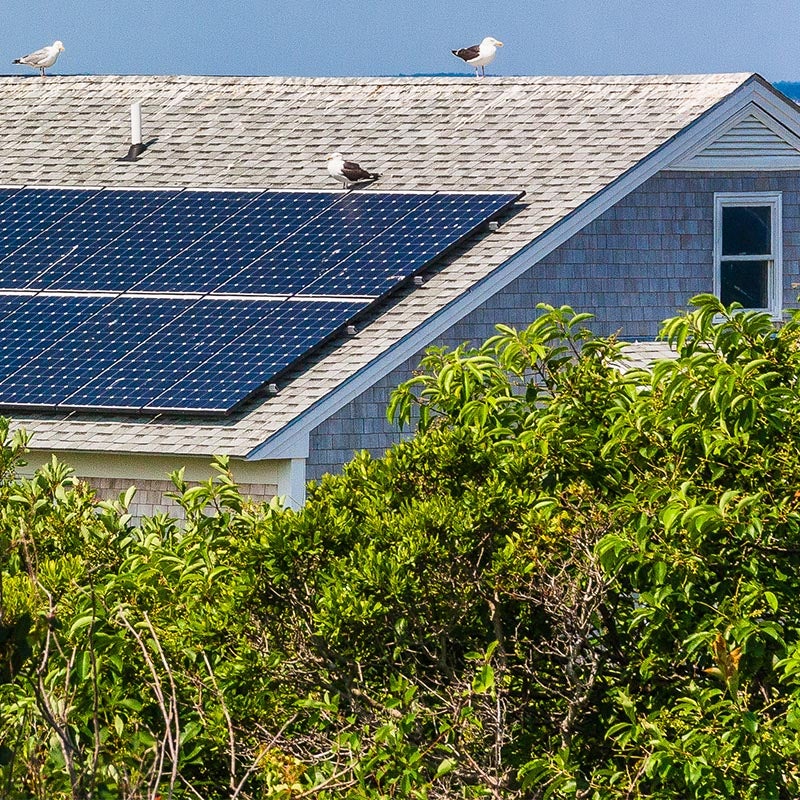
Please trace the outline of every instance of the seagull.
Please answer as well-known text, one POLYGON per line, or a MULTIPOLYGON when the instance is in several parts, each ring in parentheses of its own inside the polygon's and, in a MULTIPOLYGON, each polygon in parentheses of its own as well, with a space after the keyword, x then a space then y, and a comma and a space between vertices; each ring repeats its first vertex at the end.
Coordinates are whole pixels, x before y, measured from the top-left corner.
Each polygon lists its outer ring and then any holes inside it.
POLYGON ((468 64, 475 67, 476 71, 476 77, 479 77, 479 67, 481 71, 480 75, 485 77, 485 66, 491 64, 496 57, 496 47, 502 47, 503 43, 492 37, 485 37, 479 45, 475 45, 457 50, 451 51, 454 55, 462 59, 468 64))
POLYGON ((338 181, 342 183, 342 188, 345 189, 354 184, 369 181, 374 181, 381 176, 377 173, 372 173, 364 169, 358 164, 354 162, 344 160, 342 154, 337 152, 328 157, 327 168, 329 174, 338 181))
POLYGON ((45 68, 50 67, 54 64, 58 57, 59 53, 64 51, 63 43, 59 39, 52 44, 15 60, 11 63, 18 64, 24 64, 40 70, 41 77, 45 77, 45 68))

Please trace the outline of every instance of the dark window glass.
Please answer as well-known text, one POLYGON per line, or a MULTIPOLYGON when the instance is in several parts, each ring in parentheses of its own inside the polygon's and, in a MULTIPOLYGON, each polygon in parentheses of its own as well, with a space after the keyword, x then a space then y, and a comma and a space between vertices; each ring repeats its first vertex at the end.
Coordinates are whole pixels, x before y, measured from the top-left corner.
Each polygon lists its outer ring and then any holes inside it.
POLYGON ((768 307, 768 279, 769 261, 757 261, 722 261, 721 266, 721 302, 726 305, 737 301, 745 308, 752 308, 764 309, 768 307))
POLYGON ((767 206, 727 206, 722 208, 722 255, 771 255, 771 208, 767 206))

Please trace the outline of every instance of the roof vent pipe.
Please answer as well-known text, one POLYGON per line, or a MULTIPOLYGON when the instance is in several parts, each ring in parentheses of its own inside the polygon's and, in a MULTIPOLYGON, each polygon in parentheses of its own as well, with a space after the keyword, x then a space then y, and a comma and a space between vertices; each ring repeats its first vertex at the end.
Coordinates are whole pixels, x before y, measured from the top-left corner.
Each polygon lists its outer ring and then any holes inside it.
POLYGON ((146 148, 142 141, 141 108, 141 103, 137 102, 131 105, 131 144, 127 155, 123 160, 131 162, 136 161, 146 148))

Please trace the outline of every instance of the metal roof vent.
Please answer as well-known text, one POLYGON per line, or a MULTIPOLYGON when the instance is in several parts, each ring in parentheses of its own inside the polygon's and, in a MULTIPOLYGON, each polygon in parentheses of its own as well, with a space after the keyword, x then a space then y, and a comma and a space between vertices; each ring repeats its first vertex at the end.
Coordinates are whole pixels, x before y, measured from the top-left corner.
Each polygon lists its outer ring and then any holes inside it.
POLYGON ((141 108, 141 103, 137 102, 131 105, 131 144, 127 155, 121 160, 131 162, 136 161, 141 154, 145 151, 147 146, 142 141, 141 108))

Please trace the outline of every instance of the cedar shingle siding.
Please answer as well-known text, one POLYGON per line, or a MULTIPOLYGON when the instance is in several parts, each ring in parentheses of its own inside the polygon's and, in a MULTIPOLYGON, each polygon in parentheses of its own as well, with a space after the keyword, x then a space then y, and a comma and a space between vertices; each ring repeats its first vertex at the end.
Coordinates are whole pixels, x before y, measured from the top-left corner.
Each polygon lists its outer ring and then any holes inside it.
MULTIPOLYGON (((596 316, 590 326, 603 335, 622 330, 626 339, 654 340, 663 319, 686 308, 688 297, 712 290, 714 192, 783 191, 784 257, 784 307, 796 307, 798 290, 791 285, 800 282, 800 173, 789 171, 763 174, 663 172, 651 178, 441 336, 437 343, 453 346, 468 340, 478 344, 495 333, 494 324, 505 323, 520 328, 532 322, 538 302, 571 306, 577 311, 592 311, 596 316)), ((402 436, 385 421, 385 409, 392 388, 408 377, 419 361, 421 352, 327 420, 313 432, 308 476, 317 478, 326 471, 334 472, 358 449, 366 448, 378 455, 402 436)))

